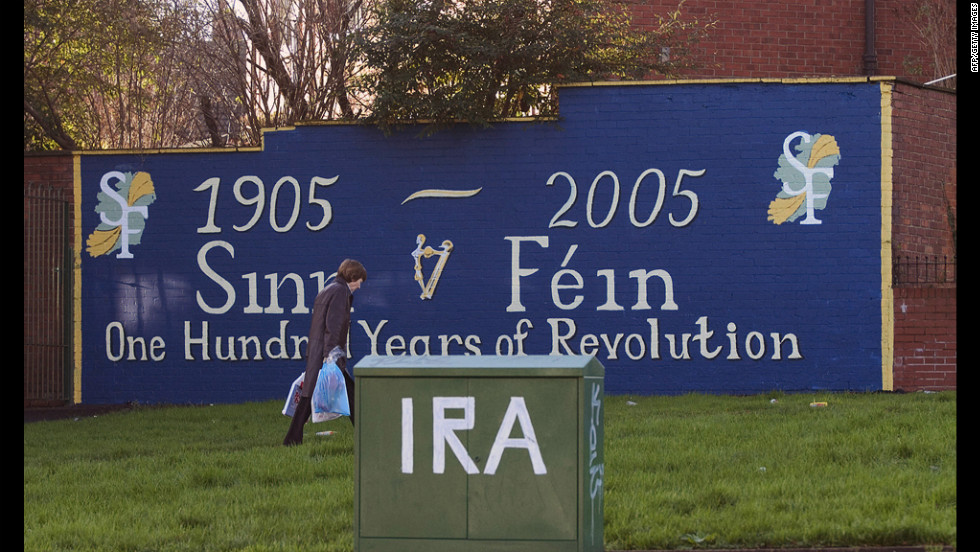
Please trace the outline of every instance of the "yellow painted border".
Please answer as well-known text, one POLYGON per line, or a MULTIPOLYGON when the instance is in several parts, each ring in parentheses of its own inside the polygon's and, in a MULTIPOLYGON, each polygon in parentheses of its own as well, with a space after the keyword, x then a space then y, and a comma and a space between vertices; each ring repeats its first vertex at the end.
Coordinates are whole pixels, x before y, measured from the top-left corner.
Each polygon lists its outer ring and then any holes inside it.
POLYGON ((897 77, 885 76, 876 77, 823 77, 763 78, 715 78, 693 79, 671 79, 624 81, 603 81, 567 83, 559 85, 559 88, 621 86, 644 85, 722 84, 834 84, 881 82, 894 82, 897 77))
POLYGON ((892 286, 892 227, 893 181, 892 104, 893 83, 881 82, 880 86, 881 92, 881 293, 881 310, 882 330, 881 341, 882 363, 882 390, 893 391, 894 331, 894 298, 892 286))
MULTIPOLYGON (((893 391, 894 331, 894 297, 892 287, 892 205, 893 201, 892 170, 893 151, 892 144, 892 93, 896 77, 879 77, 780 78, 676 79, 633 81, 611 81, 562 84, 561 88, 600 86, 763 83, 784 84, 813 84, 878 82, 881 90, 881 316, 882 390, 893 391)), ((75 208, 73 320, 74 343, 73 394, 75 403, 81 403, 82 342, 81 337, 81 256, 82 240, 80 223, 81 219, 81 191, 80 155, 112 155, 132 153, 147 154, 179 153, 252 152, 264 150, 264 134, 268 131, 292 131, 295 126, 278 128, 262 129, 262 143, 258 146, 235 148, 185 148, 142 150, 107 150, 74 152, 74 200, 75 208)), ((319 124, 354 125, 357 121, 305 122, 296 126, 311 126, 319 124)), ((525 122, 529 119, 516 119, 511 122, 525 122)))
POLYGON ((82 322, 81 287, 82 283, 81 264, 82 239, 81 218, 81 156, 76 153, 73 157, 73 190, 74 202, 73 225, 73 264, 72 319, 73 331, 72 346, 73 354, 72 377, 72 386, 73 402, 78 405, 82 400, 81 378, 82 374, 82 322))

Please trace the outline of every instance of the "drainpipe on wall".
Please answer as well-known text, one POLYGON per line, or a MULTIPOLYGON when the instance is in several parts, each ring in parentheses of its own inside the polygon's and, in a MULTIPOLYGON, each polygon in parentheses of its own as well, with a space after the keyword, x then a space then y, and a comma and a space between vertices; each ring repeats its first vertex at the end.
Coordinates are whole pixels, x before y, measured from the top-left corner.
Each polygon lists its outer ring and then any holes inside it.
POLYGON ((863 58, 864 64, 864 75, 872 76, 877 73, 877 57, 875 51, 875 13, 874 0, 865 0, 865 50, 863 58))

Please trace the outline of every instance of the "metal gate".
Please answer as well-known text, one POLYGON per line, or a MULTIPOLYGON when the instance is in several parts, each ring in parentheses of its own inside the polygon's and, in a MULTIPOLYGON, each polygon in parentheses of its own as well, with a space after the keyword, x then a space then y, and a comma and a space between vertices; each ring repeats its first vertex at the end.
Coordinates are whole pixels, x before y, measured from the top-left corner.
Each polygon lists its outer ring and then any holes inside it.
POLYGON ((72 394, 71 378, 72 262, 70 215, 71 207, 70 192, 28 182, 25 186, 24 209, 24 391, 25 407, 60 404, 70 401, 72 394))

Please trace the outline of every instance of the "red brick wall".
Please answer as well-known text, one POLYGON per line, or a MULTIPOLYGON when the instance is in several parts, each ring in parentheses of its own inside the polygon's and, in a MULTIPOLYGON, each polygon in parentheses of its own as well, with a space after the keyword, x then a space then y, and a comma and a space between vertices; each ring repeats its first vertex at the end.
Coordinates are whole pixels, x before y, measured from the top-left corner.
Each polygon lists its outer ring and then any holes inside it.
POLYGON ((68 152, 57 152, 42 154, 32 154, 24 156, 24 181, 26 186, 30 183, 42 184, 63 190, 70 194, 73 187, 73 157, 68 152))
POLYGON ((892 94, 893 160, 893 250, 896 255, 930 255, 951 257, 956 254, 955 240, 956 184, 957 115, 956 94, 897 83, 892 94))
MULTIPOLYGON (((957 138, 956 129, 956 94, 897 83, 892 94, 893 166, 893 203, 892 248, 895 256, 920 256, 953 258, 956 254, 956 210, 957 184, 955 167, 957 138)), ((956 345, 956 281, 950 284, 899 285, 894 288, 894 361, 893 384, 897 391, 956 389, 957 350, 956 345)))
MULTIPOLYGON (((682 78, 760 78, 865 76, 865 0, 800 0, 792 2, 705 0, 686 0, 681 9, 684 20, 717 21, 717 25, 698 46, 696 52, 704 67, 684 74, 682 78)), ((932 55, 922 42, 912 23, 912 13, 923 4, 923 0, 901 0, 886 2, 875 0, 875 53, 878 67, 872 74, 907 78, 922 83, 945 75, 943 69, 934 67, 932 55)), ((657 17, 676 9, 679 0, 626 0, 633 15, 634 26, 657 27, 657 17)), ((938 3, 954 4, 951 0, 934 0, 938 3)), ((954 38, 951 31, 948 41, 954 38)))
POLYGON ((913 391, 922 390, 956 390, 957 353, 956 346, 956 287, 895 287, 894 291, 895 315, 893 385, 895 390, 913 391))

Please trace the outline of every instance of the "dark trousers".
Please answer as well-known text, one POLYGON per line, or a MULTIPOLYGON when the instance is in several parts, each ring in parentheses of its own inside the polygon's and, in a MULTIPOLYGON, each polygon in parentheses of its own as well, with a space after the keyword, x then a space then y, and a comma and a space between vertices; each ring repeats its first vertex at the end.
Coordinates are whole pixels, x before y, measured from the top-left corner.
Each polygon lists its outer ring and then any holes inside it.
MULTIPOLYGON (((304 426, 311 416, 312 412, 311 397, 306 396, 300 398, 295 410, 285 437, 283 441, 283 445, 290 445, 301 444, 303 441, 303 432, 304 426)), ((354 383, 353 378, 349 376, 346 370, 341 370, 344 376, 349 405, 351 413, 349 417, 351 423, 354 424, 354 383)))

